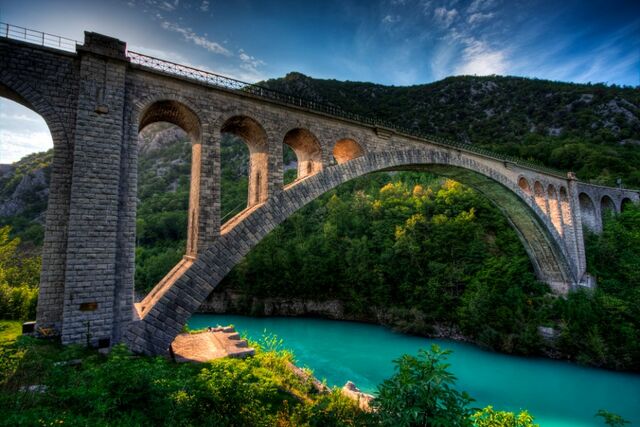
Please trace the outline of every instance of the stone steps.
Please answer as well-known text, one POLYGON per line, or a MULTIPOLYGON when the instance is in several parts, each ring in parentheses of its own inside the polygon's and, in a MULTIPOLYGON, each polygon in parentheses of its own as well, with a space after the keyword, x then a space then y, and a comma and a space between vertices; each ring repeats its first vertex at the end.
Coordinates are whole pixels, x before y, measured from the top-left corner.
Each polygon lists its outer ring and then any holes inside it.
POLYGON ((171 345, 171 352, 172 356, 176 362, 205 362, 216 359, 227 357, 243 358, 255 355, 255 349, 248 346, 248 342, 240 337, 233 327, 219 327, 194 333, 183 333, 178 335, 171 345))

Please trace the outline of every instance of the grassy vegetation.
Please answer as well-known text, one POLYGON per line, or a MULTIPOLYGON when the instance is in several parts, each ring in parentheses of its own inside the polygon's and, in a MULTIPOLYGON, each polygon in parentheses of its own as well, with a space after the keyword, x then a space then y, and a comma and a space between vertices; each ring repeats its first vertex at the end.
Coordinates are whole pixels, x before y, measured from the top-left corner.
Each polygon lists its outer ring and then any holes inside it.
POLYGON ((453 389, 456 380, 447 370, 446 353, 436 347, 415 357, 406 356, 396 362, 396 374, 380 386, 374 412, 363 411, 354 401, 341 394, 339 390, 319 391, 314 385, 312 376, 302 376, 292 370, 293 355, 278 348, 278 340, 273 337, 266 338, 262 347, 252 342, 257 349, 256 356, 245 359, 221 359, 202 364, 177 364, 164 358, 133 356, 123 347, 114 347, 107 356, 78 346, 62 346, 54 341, 36 339, 20 335, 20 323, 16 321, 0 321, 0 426, 61 426, 275 426, 279 427, 384 426, 423 426, 428 419, 429 425, 474 426, 534 427, 533 419, 523 412, 516 419, 529 421, 514 424, 514 413, 495 411, 490 407, 480 411, 471 409, 469 396, 453 389), (488 417, 505 421, 500 423, 487 423, 488 417))
POLYGON ((0 426, 29 425, 210 426, 298 426, 365 425, 368 415, 359 410, 356 404, 336 391, 319 395, 312 386, 311 380, 298 377, 290 368, 292 355, 283 351, 258 349, 256 356, 245 360, 223 359, 204 364, 176 364, 160 357, 153 358, 133 356, 122 347, 115 347, 108 356, 76 346, 63 347, 56 343, 20 336, 20 323, 13 321, 0 321, 0 406, 2 413, 0 426))

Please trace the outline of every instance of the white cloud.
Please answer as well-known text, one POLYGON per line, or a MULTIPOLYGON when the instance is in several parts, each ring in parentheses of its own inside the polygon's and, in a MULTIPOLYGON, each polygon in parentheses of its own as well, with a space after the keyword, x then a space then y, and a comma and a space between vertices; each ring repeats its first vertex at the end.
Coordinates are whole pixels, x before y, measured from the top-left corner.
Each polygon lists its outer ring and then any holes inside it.
POLYGON ((170 3, 166 1, 162 1, 164 2, 160 2, 158 6, 159 7, 163 10, 168 11, 172 11, 176 9, 176 5, 170 3))
POLYGON ((497 0, 474 0, 471 4, 467 9, 468 14, 469 13, 475 13, 481 11, 486 10, 494 6, 497 2, 497 0))
POLYGON ((480 23, 490 19, 494 16, 494 13, 483 13, 477 12, 479 13, 474 13, 469 16, 467 20, 468 23, 472 25, 480 23))
POLYGON ((243 49, 239 49, 238 57, 241 62, 240 68, 250 73, 255 78, 261 75, 258 68, 266 64, 265 62, 252 56, 247 54, 243 49))
POLYGON ((420 5, 424 14, 428 16, 432 14, 431 13, 432 0, 421 0, 420 3, 420 5))
POLYGON ((35 115, 17 114, 9 114, 2 112, 0 115, 0 119, 2 119, 3 123, 7 123, 9 121, 15 122, 17 121, 21 122, 36 123, 41 123, 42 119, 38 117, 34 114, 35 115))
POLYGON ((463 49, 463 58, 464 62, 458 65, 455 69, 455 74, 472 75, 480 75, 505 74, 509 65, 505 50, 496 50, 492 49, 484 42, 474 39, 469 39, 464 42, 468 45, 463 49))
POLYGON ((42 131, 32 132, 27 129, 16 132, 3 129, 0 129, 0 163, 12 163, 31 153, 45 151, 53 147, 52 139, 49 132, 42 131))
POLYGON ((446 28, 450 27, 457 17, 459 12, 455 9, 448 10, 444 7, 437 7, 434 12, 434 16, 441 25, 446 28))
POLYGON ((209 10, 210 2, 207 0, 203 0, 200 6, 200 10, 206 12, 209 10))
POLYGON ((227 56, 231 56, 231 53, 225 48, 218 43, 210 40, 203 36, 199 35, 190 29, 165 20, 161 24, 162 28, 181 34, 185 40, 190 41, 197 45, 206 49, 211 52, 227 56))
POLYGON ((382 19, 382 23, 387 24, 391 24, 399 22, 401 19, 399 15, 387 15, 382 19))

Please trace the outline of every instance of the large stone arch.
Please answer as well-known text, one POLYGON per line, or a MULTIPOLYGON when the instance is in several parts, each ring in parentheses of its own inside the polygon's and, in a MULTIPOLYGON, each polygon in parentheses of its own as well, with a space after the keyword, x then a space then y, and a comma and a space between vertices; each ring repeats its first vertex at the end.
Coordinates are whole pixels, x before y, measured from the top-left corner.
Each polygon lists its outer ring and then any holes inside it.
POLYGON ((322 171, 322 149, 318 139, 309 129, 297 127, 288 131, 283 138, 283 144, 288 145, 295 153, 297 160, 297 180, 301 180, 322 171))
POLYGON ((248 115, 242 114, 234 114, 225 118, 219 129, 221 134, 228 133, 240 138, 246 145, 249 151, 248 186, 247 209, 265 202, 269 196, 269 182, 270 176, 269 169, 269 145, 267 133, 261 123, 257 120, 248 115))
POLYGON ((334 158, 337 163, 341 164, 359 157, 363 156, 365 153, 365 151, 361 144, 352 138, 341 138, 334 144, 332 152, 334 158))
POLYGON ((125 338, 133 350, 154 354, 163 354, 189 318, 228 272, 267 234, 296 211, 325 192, 345 182, 371 172, 390 170, 411 170, 430 171, 457 180, 478 190, 498 206, 512 224, 523 243, 539 279, 549 283, 557 293, 567 293, 568 287, 578 282, 575 267, 560 243, 560 238, 553 226, 529 195, 514 182, 494 169, 484 166, 469 156, 451 156, 447 153, 415 149, 381 153, 371 153, 348 162, 326 168, 321 172, 291 186, 285 191, 279 193, 251 212, 240 222, 225 231, 212 245, 202 252, 185 273, 172 283, 160 286, 152 292, 159 296, 146 309, 140 321, 133 323, 125 338))
POLYGON ((192 146, 192 154, 188 214, 187 219, 188 223, 187 242, 185 253, 188 256, 195 256, 198 252, 200 220, 200 199, 202 167, 202 137, 203 131, 202 120, 192 107, 186 105, 183 101, 164 97, 147 100, 135 114, 136 135, 141 132, 149 125, 159 122, 167 122, 177 126, 186 132, 190 139, 192 146))
POLYGON ((63 306, 66 271, 68 223, 71 189, 71 179, 73 168, 73 122, 64 119, 62 114, 37 90, 21 78, 6 70, 0 70, 0 96, 20 104, 33 111, 44 119, 52 138, 54 147, 45 224, 45 233, 42 251, 42 264, 37 309, 38 329, 43 331, 60 332, 63 316, 63 306))

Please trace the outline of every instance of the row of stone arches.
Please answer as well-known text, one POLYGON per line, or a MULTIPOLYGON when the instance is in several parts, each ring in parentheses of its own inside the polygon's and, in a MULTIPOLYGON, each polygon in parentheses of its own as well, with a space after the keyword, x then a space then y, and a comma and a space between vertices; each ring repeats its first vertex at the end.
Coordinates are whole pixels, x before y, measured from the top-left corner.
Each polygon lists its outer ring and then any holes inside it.
POLYGON ((594 197, 585 192, 581 192, 578 199, 579 201, 582 221, 583 225, 587 227, 590 231, 598 232, 602 230, 605 217, 609 214, 616 214, 624 211, 632 202, 631 198, 621 198, 619 205, 615 203, 614 199, 607 195, 606 194, 601 196, 599 202, 594 201, 594 197))
POLYGON ((212 167, 213 141, 219 142, 228 137, 242 142, 248 150, 248 162, 246 170, 247 186, 246 205, 232 216, 222 212, 217 213, 230 223, 244 212, 265 202, 276 191, 287 190, 301 181, 320 172, 327 166, 344 163, 364 155, 366 150, 354 138, 339 138, 334 142, 322 141, 309 129, 298 125, 280 133, 272 131, 270 134, 258 120, 246 114, 240 113, 233 114, 212 124, 204 122, 194 110, 185 103, 173 99, 160 101, 156 99, 138 105, 139 111, 132 119, 136 137, 149 125, 160 122, 167 122, 180 128, 190 137, 192 157, 189 198, 187 255, 195 255, 198 247, 198 229, 205 229, 216 214, 212 205, 216 202, 212 199, 215 187, 218 192, 222 191, 212 167), (282 160, 285 149, 292 149, 296 160, 296 172, 294 181, 285 186, 282 179, 283 171, 282 160), (328 147, 332 152, 333 162, 325 158, 323 147, 328 147))
MULTIPOLYGON (((251 206, 265 201, 268 193, 269 169, 269 157, 270 151, 267 133, 262 125, 255 119, 245 115, 237 115, 229 118, 222 124, 219 130, 220 135, 230 134, 242 140, 246 145, 249 151, 249 192, 247 205, 251 206)), ((187 133, 194 147, 193 159, 201 157, 195 151, 201 149, 196 146, 202 142, 202 124, 196 113, 181 102, 170 100, 154 101, 143 109, 138 126, 138 133, 151 124, 158 122, 168 122, 181 128, 187 133)), ((315 134, 307 128, 297 127, 288 131, 284 136, 282 143, 292 149, 297 159, 297 181, 313 175, 323 170, 323 151, 321 143, 315 134)), ((340 164, 364 155, 365 151, 360 143, 351 138, 340 138, 333 145, 332 155, 336 163, 340 164)))
POLYGON ((565 186, 560 185, 559 188, 550 183, 542 183, 538 180, 534 180, 533 187, 525 177, 520 177, 518 181, 518 185, 525 195, 531 198, 535 204, 550 221, 561 237, 565 237, 566 231, 573 228, 566 225, 573 225, 573 219, 571 215, 571 209, 568 192, 565 186))

